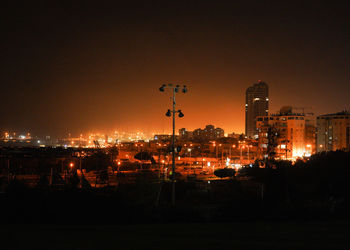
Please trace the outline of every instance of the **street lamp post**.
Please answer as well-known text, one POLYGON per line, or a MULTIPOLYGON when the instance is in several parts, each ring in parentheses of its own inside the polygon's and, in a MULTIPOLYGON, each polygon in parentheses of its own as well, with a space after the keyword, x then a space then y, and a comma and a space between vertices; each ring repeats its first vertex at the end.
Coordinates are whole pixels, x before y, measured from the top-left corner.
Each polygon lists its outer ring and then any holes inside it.
POLYGON ((188 151, 190 154, 190 169, 192 169, 192 162, 191 153, 192 149, 190 148, 189 147, 188 151))
POLYGON ((223 149, 221 148, 222 144, 219 144, 219 146, 221 149, 221 162, 220 164, 222 167, 223 163, 223 149))
POLYGON ((232 149, 230 146, 230 150, 229 153, 230 155, 230 159, 232 159, 232 153, 231 152, 233 147, 234 149, 236 146, 237 145, 232 145, 232 149))
POLYGON ((248 159, 248 163, 250 163, 250 159, 249 150, 250 147, 251 149, 252 145, 247 145, 248 151, 248 156, 247 154, 248 159))
POLYGON ((240 149, 240 163, 242 167, 242 157, 243 159, 242 153, 242 149, 246 147, 244 145, 242 146, 241 144, 240 149))
MULTIPOLYGON (((166 116, 170 117, 171 115, 173 119, 172 122, 172 150, 172 200, 172 204, 174 207, 175 203, 175 113, 176 115, 176 112, 181 119, 184 115, 181 110, 176 110, 176 105, 175 96, 179 91, 180 87, 179 85, 167 84, 169 85, 164 84, 158 89, 162 92, 164 92, 166 88, 170 88, 172 91, 172 110, 168 109, 166 116)), ((187 89, 186 85, 183 85, 182 92, 185 93, 187 92, 187 89)))

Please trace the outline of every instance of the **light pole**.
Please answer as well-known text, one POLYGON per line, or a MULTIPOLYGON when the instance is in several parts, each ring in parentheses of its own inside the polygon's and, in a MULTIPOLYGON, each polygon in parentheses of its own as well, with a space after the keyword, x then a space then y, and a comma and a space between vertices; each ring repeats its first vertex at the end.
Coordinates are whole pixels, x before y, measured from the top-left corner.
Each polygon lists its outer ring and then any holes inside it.
POLYGON ((237 145, 232 145, 232 148, 230 146, 230 152, 229 150, 230 154, 230 159, 232 159, 232 153, 231 152, 233 147, 234 149, 236 146, 237 145))
POLYGON ((251 149, 252 145, 247 145, 248 151, 248 156, 247 154, 248 159, 248 163, 250 163, 249 149, 250 147, 251 149))
POLYGON ((241 144, 240 149, 240 163, 242 167, 242 149, 246 147, 244 145, 242 146, 241 144))
MULTIPOLYGON (((165 85, 167 84, 164 84, 158 89, 162 92, 164 92, 166 87, 172 90, 172 110, 168 109, 166 116, 170 117, 171 115, 173 119, 172 122, 172 131, 173 129, 172 138, 172 179, 172 205, 175 206, 175 114, 177 113, 180 118, 184 116, 184 115, 181 110, 176 110, 175 106, 176 104, 175 98, 175 94, 179 92, 180 88, 180 85, 175 85, 171 84, 165 85)), ((187 88, 186 85, 183 85, 182 92, 185 93, 187 92, 187 88)))
POLYGON ((221 148, 222 144, 219 144, 219 146, 221 149, 221 163, 220 163, 222 167, 223 163, 223 149, 221 148))
POLYGON ((188 152, 190 153, 190 169, 192 169, 192 162, 191 153, 192 149, 190 148, 188 148, 188 152))

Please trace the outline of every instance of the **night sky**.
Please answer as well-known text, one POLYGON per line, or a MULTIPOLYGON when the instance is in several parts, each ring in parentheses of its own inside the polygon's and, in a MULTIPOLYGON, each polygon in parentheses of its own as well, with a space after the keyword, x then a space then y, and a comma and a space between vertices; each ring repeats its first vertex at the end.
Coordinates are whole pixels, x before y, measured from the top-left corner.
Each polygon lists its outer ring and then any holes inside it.
POLYGON ((244 131, 244 113, 245 89, 260 79, 270 85, 270 111, 276 111, 283 105, 302 107, 312 107, 315 114, 321 114, 340 111, 350 107, 350 15, 346 5, 332 1, 325 4, 319 2, 287 1, 246 1, 231 3, 216 1, 152 1, 121 3, 109 3, 81 1, 63 1, 48 5, 28 1, 27 5, 14 4, 9 1, 3 1, 1 11, 1 72, 0 130, 26 131, 42 135, 61 135, 73 133, 123 131, 170 132, 171 121, 164 114, 170 106, 170 92, 161 93, 157 89, 164 83, 187 84, 189 93, 178 95, 178 106, 186 116, 177 122, 177 129, 184 126, 190 130, 210 124, 221 127, 228 133, 244 131))

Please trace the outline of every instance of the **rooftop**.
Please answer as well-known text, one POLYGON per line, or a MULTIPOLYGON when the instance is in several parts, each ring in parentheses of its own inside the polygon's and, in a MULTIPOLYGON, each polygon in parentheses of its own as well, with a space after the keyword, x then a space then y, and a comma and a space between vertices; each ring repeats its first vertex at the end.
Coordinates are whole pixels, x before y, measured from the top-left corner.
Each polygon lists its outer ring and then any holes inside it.
POLYGON ((348 116, 350 116, 350 112, 346 110, 340 112, 329 114, 319 115, 319 117, 332 116, 345 116, 343 115, 348 116))
POLYGON ((275 117, 279 116, 277 117, 286 116, 305 116, 305 114, 303 113, 281 113, 277 112, 279 113, 270 113, 269 115, 263 116, 256 116, 259 117, 268 117, 272 116, 275 117))

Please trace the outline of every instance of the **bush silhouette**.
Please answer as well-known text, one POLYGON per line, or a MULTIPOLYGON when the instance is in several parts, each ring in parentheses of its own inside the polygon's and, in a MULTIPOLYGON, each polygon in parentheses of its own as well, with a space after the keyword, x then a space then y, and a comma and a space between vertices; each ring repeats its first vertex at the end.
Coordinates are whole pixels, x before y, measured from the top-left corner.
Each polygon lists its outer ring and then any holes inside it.
POLYGON ((217 177, 221 178, 230 177, 234 177, 236 172, 234 169, 230 168, 225 168, 223 169, 218 169, 214 171, 214 173, 217 177))

